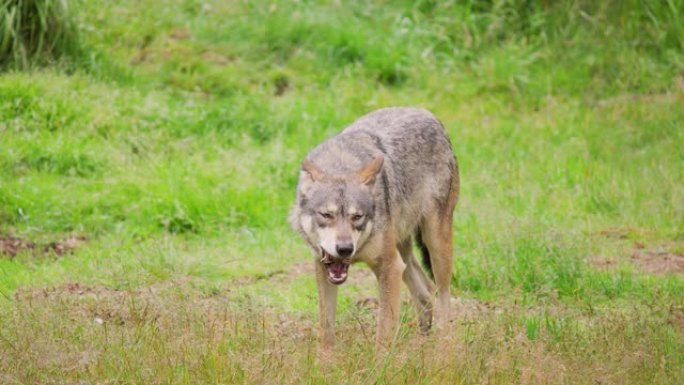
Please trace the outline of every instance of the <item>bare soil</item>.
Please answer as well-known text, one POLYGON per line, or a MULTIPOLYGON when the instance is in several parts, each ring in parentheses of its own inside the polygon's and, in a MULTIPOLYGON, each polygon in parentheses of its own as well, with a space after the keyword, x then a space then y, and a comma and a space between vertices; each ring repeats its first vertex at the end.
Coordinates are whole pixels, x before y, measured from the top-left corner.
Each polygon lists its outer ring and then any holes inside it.
MULTIPOLYGON (((631 263, 635 265, 641 270, 651 274, 661 275, 668 274, 680 274, 684 273, 684 255, 668 251, 651 251, 643 249, 638 244, 629 259, 631 263)), ((600 270, 612 270, 618 267, 621 258, 602 256, 589 257, 589 264, 600 270)))
POLYGON ((611 270, 617 268, 618 264, 617 259, 609 257, 601 256, 595 256, 589 258, 589 264, 596 268, 600 270, 611 270))
POLYGON ((0 236, 0 255, 14 257, 19 253, 24 250, 28 250, 33 251, 35 248, 35 244, 31 242, 15 237, 9 236, 0 236))
POLYGON ((633 230, 628 228, 608 228, 598 232, 597 234, 607 238, 622 239, 628 239, 633 230))
POLYGON ((0 235, 0 256, 4 256, 13 258, 22 253, 27 253, 35 255, 51 255, 62 256, 71 253, 88 240, 84 235, 72 235, 64 239, 40 244, 17 237, 0 235))
POLYGON ((665 251, 652 251, 636 250, 631 257, 632 262, 642 269, 652 274, 665 274, 674 273, 679 274, 684 273, 684 255, 665 251))

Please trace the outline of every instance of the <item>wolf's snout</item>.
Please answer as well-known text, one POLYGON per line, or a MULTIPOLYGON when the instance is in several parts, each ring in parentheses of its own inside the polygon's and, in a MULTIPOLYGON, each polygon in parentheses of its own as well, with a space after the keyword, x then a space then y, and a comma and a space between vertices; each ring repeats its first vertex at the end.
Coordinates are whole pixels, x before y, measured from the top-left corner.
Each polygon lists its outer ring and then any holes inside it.
POLYGON ((336 246, 336 250, 338 255, 343 258, 346 258, 351 256, 354 250, 354 246, 352 242, 345 242, 343 243, 338 243, 336 246))

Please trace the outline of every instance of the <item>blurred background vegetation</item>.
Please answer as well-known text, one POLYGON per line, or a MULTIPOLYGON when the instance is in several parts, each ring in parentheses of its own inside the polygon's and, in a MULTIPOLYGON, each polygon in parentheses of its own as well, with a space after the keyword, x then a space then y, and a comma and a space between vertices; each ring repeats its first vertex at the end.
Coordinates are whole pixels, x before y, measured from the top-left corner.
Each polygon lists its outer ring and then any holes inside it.
MULTIPOLYGON (((517 241, 558 245, 558 233, 580 248, 596 248, 585 236, 609 228, 680 243, 684 210, 682 180, 684 39, 681 2, 606 1, 324 2, 120 1, 6 1, 2 3, 0 102, 0 227, 3 233, 40 241, 82 233, 91 243, 153 239, 169 234, 197 240, 230 236, 241 246, 245 234, 261 233, 267 239, 291 239, 285 219, 293 198, 298 166, 309 149, 368 111, 388 105, 418 105, 432 110, 446 123, 462 165, 464 197, 457 214, 456 238, 465 264, 479 265, 477 247, 489 249, 517 241)), ((484 275, 471 280, 465 268, 457 285, 465 289, 484 288, 484 275)), ((268 242, 255 242, 257 249, 268 249, 268 242)))
MULTIPOLYGON (((506 151, 483 131, 487 123, 477 119, 505 115, 507 146, 529 147, 532 127, 522 128, 521 110, 532 112, 568 103, 581 113, 632 100, 632 114, 659 94, 682 90, 684 32, 681 2, 604 1, 330 2, 204 2, 196 1, 103 3, 96 1, 4 1, 1 9, 0 61, 6 69, 1 84, 5 188, 16 191, 17 176, 34 178, 51 190, 55 177, 67 188, 101 193, 68 202, 46 190, 21 191, 25 207, 4 189, 2 211, 5 222, 20 230, 37 227, 39 232, 110 229, 117 224, 133 224, 130 229, 147 232, 156 224, 171 231, 195 230, 199 227, 281 225, 295 180, 297 163, 308 148, 370 109, 390 104, 417 104, 435 110, 448 123, 465 162, 490 153, 506 151), (220 151, 253 148, 248 162, 217 163, 220 151), (178 173, 191 172, 189 183, 161 186, 162 178, 149 178, 149 173, 178 173), (149 161, 131 169, 127 162, 147 157, 186 165, 153 170, 149 161), (243 183, 230 176, 218 183, 232 166, 245 172, 243 183), (102 188, 103 181, 124 170, 126 175, 112 187, 102 188), (143 190, 155 202, 138 203, 143 190), (174 147, 184 156, 171 155, 174 147)), ((625 157, 601 157, 625 146, 630 150, 650 146, 656 140, 682 138, 675 123, 653 121, 635 122, 636 127, 607 128, 617 122, 601 122, 598 128, 578 122, 567 128, 545 127, 558 144, 578 135, 591 160, 623 162, 625 157)), ((579 197, 588 200, 583 206, 618 210, 620 196, 601 197, 608 192, 598 192, 579 197)), ((590 159, 567 153, 578 173, 590 159)), ((568 182, 581 182, 571 171, 568 182)))

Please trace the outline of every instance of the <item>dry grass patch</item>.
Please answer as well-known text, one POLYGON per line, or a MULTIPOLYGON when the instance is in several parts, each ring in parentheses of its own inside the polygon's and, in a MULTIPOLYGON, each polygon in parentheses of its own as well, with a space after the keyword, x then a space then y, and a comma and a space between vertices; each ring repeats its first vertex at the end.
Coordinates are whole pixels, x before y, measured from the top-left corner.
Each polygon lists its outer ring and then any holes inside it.
POLYGON ((594 309, 588 311, 555 305, 529 307, 515 304, 487 304, 472 300, 454 300, 452 320, 449 329, 424 337, 411 326, 412 310, 407 302, 403 307, 404 318, 397 345, 385 360, 376 361, 372 350, 375 326, 375 311, 364 306, 352 307, 338 317, 338 342, 333 365, 317 364, 315 317, 258 306, 244 299, 233 298, 228 290, 207 294, 193 288, 192 281, 175 281, 134 290, 121 290, 75 283, 44 289, 25 289, 17 292, 13 303, 5 305, 0 320, 0 346, 7 354, 0 355, 0 382, 53 384, 104 383, 266 383, 290 384, 307 383, 390 383, 397 384, 490 383, 558 384, 565 383, 676 383, 684 378, 681 370, 684 351, 676 322, 679 318, 646 310, 594 309))

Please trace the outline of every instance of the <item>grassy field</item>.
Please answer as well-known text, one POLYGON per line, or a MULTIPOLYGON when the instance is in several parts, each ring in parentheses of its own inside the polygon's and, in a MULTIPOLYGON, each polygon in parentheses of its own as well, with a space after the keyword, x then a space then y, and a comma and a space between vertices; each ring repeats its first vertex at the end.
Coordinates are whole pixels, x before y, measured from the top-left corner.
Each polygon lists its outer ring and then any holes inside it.
POLYGON ((271 2, 171 0, 70 1, 79 34, 73 53, 47 66, 24 68, 9 64, 0 75, 0 383, 5 384, 329 384, 512 384, 684 384, 684 14, 682 1, 518 1, 271 2), (309 251, 286 223, 300 163, 309 149, 368 111, 391 105, 420 106, 432 110, 447 127, 461 165, 461 200, 456 209, 452 323, 448 331, 420 337, 405 288, 401 331, 394 351, 382 362, 373 359, 375 281, 365 266, 354 266, 340 294, 336 364, 319 365, 316 355, 316 294, 309 251))

